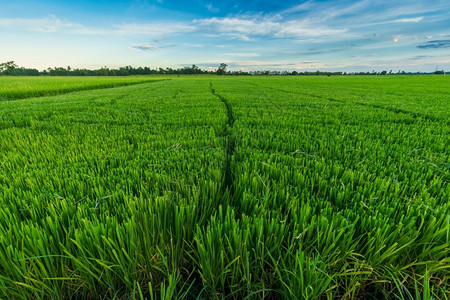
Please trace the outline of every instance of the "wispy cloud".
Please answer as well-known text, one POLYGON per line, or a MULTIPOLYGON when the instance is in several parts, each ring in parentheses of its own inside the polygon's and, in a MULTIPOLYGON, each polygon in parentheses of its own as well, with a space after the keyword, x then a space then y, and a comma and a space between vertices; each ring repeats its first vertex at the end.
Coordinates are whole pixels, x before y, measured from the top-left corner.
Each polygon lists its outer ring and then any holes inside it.
POLYGON ((161 47, 153 45, 147 44, 149 43, 145 43, 145 44, 132 45, 131 48, 140 50, 145 51, 153 51, 161 49, 161 47))
POLYGON ((311 11, 309 10, 313 9, 316 4, 314 1, 310 0, 301 4, 293 6, 281 12, 284 14, 288 14, 302 12, 311 11))
POLYGON ((47 17, 26 19, 24 18, 0 18, 0 28, 9 28, 28 31, 46 33, 62 33, 84 35, 111 35, 130 36, 145 35, 158 37, 173 34, 192 32, 196 30, 196 29, 193 25, 179 22, 137 23, 124 23, 116 25, 100 27, 94 27, 86 26, 82 24, 65 21, 62 20, 53 15, 47 17))
POLYGON ((285 21, 278 15, 270 15, 266 16, 254 15, 241 16, 220 18, 207 18, 194 20, 193 23, 197 26, 199 31, 206 32, 243 40, 250 41, 257 37, 288 38, 296 38, 298 39, 314 37, 322 37, 346 33, 346 29, 340 28, 333 28, 324 26, 308 20, 291 20, 285 21))
POLYGON ((40 18, 32 18, 28 19, 22 18, 0 18, 0 28, 10 28, 29 31, 45 33, 62 32, 77 34, 91 35, 106 34, 108 33, 108 30, 84 26, 84 25, 76 23, 64 21, 60 19, 53 15, 49 15, 51 16, 40 18))
POLYGON ((378 25, 390 24, 399 23, 416 23, 420 22, 425 18, 422 16, 418 17, 410 18, 403 18, 387 20, 379 22, 369 23, 358 24, 356 27, 372 27, 378 25))
POLYGON ((210 12, 215 13, 219 12, 220 10, 212 5, 211 3, 210 3, 206 5, 206 7, 210 12))
POLYGON ((437 0, 432 3, 428 2, 412 0, 407 3, 392 1, 375 1, 363 0, 356 2, 341 0, 336 1, 308 1, 304 3, 283 11, 280 13, 286 18, 293 16, 300 16, 305 19, 315 20, 333 27, 345 28, 349 31, 355 28, 372 27, 371 30, 375 30, 374 26, 379 25, 401 23, 418 23, 424 21, 428 21, 448 20, 448 15, 442 14, 450 8, 449 1, 437 0))
MULTIPOLYGON (((255 13, 239 15, 231 15, 221 18, 217 17, 180 21, 158 21, 146 23, 136 22, 94 27, 62 20, 54 16, 35 19, 11 18, 0 18, 0 27, 10 28, 47 33, 60 32, 69 34, 88 35, 98 35, 141 36, 163 37, 191 33, 199 34, 205 37, 221 37, 233 40, 253 41, 266 38, 273 39, 291 39, 314 42, 363 38, 362 33, 356 32, 354 28, 394 23, 417 23, 424 20, 424 16, 410 17, 401 17, 403 13, 390 10, 385 14, 377 14, 378 21, 380 17, 385 19, 374 23, 366 22, 375 18, 374 14, 370 9, 368 13, 362 13, 375 4, 367 0, 363 0, 352 4, 344 4, 339 0, 337 4, 328 2, 310 1, 278 13, 255 13), (300 15, 296 15, 299 11, 304 12, 300 15)), ((206 5, 207 9, 211 11, 218 10, 211 3, 206 5)))
POLYGON ((433 49, 446 48, 450 48, 450 40, 434 40, 418 45, 417 48, 424 49, 433 49))
POLYGON ((301 52, 301 55, 312 55, 327 54, 345 51, 353 48, 349 47, 347 48, 323 48, 317 49, 319 48, 311 48, 306 50, 308 51, 305 52, 301 52))
POLYGON ((403 18, 390 21, 387 22, 391 23, 415 23, 419 22, 423 20, 423 18, 421 15, 420 17, 410 18, 403 18))
POLYGON ((301 13, 308 18, 319 20, 320 22, 329 21, 335 19, 341 19, 348 18, 351 16, 356 16, 366 9, 371 6, 371 2, 367 0, 362 0, 355 3, 340 1, 313 1, 311 0, 306 2, 299 5, 294 6, 288 9, 281 12, 282 15, 287 16, 294 14, 301 13))
POLYGON ((162 36, 170 34, 185 33, 192 32, 197 29, 193 26, 188 24, 176 22, 162 22, 160 23, 126 23, 119 25, 114 26, 117 29, 112 31, 116 33, 122 35, 141 35, 162 36))

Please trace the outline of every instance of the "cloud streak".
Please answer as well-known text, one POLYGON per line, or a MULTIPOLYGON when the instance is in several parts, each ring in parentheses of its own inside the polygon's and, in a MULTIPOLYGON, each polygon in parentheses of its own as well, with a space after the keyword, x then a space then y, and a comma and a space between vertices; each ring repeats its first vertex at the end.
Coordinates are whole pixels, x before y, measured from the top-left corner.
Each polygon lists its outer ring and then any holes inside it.
POLYGON ((193 21, 199 31, 212 33, 233 38, 240 39, 246 41, 250 41, 257 37, 288 38, 292 38, 301 39, 315 37, 323 37, 342 34, 346 32, 346 29, 340 28, 333 28, 321 25, 309 20, 283 20, 281 16, 277 15, 261 16, 249 15, 247 16, 242 16, 219 18, 212 18, 198 19, 193 21))
POLYGON ((183 22, 128 23, 124 23, 106 27, 91 27, 81 24, 64 21, 52 15, 52 16, 37 19, 9 18, 0 19, 0 28, 7 28, 44 33, 61 33, 83 35, 108 35, 131 36, 166 36, 190 33, 196 33, 212 37, 222 37, 247 41, 252 41, 259 37, 304 39, 314 37, 319 38, 340 35, 344 34, 347 30, 343 28, 333 28, 318 24, 310 20, 283 20, 281 16, 277 15, 249 15, 220 18, 206 18, 183 22))
POLYGON ((162 22, 158 23, 126 23, 119 25, 114 26, 116 29, 111 30, 111 34, 125 35, 138 35, 161 36, 165 36, 173 34, 178 34, 194 32, 197 29, 192 25, 179 22, 162 22))
POLYGON ((434 40, 418 45, 417 48, 424 49, 437 49, 446 48, 450 48, 450 40, 434 40))
POLYGON ((108 30, 101 29, 89 27, 83 25, 78 23, 67 22, 60 19, 53 15, 42 18, 32 18, 28 19, 22 18, 0 18, 0 28, 11 28, 21 30, 44 33, 49 33, 62 32, 74 34, 93 35, 98 35, 107 34, 108 30))
POLYGON ((421 15, 420 17, 410 18, 403 18, 390 21, 386 22, 387 23, 417 23, 423 20, 423 18, 421 15))
POLYGON ((86 26, 82 24, 64 21, 51 14, 50 16, 41 18, 32 18, 28 19, 22 18, 0 18, 0 28, 9 28, 17 30, 45 33, 61 33, 81 35, 101 35, 136 36, 142 35, 153 36, 166 36, 172 34, 178 34, 192 32, 196 30, 196 29, 193 25, 177 22, 139 23, 125 23, 104 27, 94 27, 86 26))
POLYGON ((161 49, 161 47, 155 46, 147 43, 145 44, 132 45, 131 48, 140 50, 145 51, 153 51, 161 49))

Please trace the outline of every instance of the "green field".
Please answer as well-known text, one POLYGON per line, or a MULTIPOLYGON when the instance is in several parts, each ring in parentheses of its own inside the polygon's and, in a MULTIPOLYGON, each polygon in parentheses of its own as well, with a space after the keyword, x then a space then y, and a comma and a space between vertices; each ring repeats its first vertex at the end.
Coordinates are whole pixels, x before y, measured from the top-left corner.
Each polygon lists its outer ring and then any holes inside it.
POLYGON ((47 96, 61 94, 75 91, 107 88, 130 85, 141 83, 157 81, 166 79, 163 77, 151 77, 141 76, 119 77, 70 77, 66 76, 60 77, 53 76, 49 77, 48 76, 40 77, 35 76, 31 77, 10 77, 0 76, 0 101, 34 97, 47 96))
MULTIPOLYGON (((316 299, 448 299, 450 295, 450 76, 243 77, 182 76, 159 82, 157 77, 117 78, 116 85, 145 80, 153 82, 113 88, 65 93, 69 91, 61 81, 47 81, 45 86, 28 79, 0 78, 0 97, 10 101, 0 101, 0 298, 12 299, 316 299), (45 94, 47 90, 61 95, 15 100, 10 99, 45 94)), ((72 78, 70 91, 100 85, 97 78, 72 78)))

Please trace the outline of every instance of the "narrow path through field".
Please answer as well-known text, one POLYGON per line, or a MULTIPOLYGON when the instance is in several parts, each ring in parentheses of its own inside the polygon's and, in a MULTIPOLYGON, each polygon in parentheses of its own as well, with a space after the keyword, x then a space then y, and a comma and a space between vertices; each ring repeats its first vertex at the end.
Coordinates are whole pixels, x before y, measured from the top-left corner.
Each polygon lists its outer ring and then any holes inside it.
POLYGON ((233 173, 231 169, 231 162, 235 152, 235 140, 233 134, 233 128, 235 120, 231 105, 222 95, 218 95, 210 82, 210 87, 211 93, 224 103, 227 110, 228 121, 225 127, 223 132, 223 136, 225 140, 225 162, 223 174, 224 181, 223 185, 224 193, 228 190, 230 194, 230 197, 232 197, 234 193, 234 188, 233 181, 234 183, 233 173))

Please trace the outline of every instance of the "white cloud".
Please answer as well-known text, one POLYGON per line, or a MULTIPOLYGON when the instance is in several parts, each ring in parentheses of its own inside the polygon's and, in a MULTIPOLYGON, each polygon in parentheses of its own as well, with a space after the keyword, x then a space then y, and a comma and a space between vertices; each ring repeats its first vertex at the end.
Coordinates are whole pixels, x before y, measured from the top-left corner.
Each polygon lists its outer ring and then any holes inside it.
POLYGON ((327 2, 313 1, 310 0, 306 2, 299 5, 294 6, 282 12, 283 15, 288 15, 298 13, 300 12, 321 21, 333 19, 337 19, 342 17, 356 14, 367 8, 371 4, 369 0, 364 0, 348 5, 343 4, 342 1, 327 2))
POLYGON ((280 16, 264 16, 260 17, 256 16, 229 17, 221 18, 210 18, 194 20, 193 23, 198 26, 198 30, 205 32, 222 35, 227 37, 249 41, 255 37, 260 36, 279 38, 293 38, 300 39, 314 37, 324 37, 332 35, 336 35, 345 33, 347 29, 339 28, 331 28, 316 23, 308 19, 302 20, 295 20, 285 21, 281 20, 280 16))
POLYGON ((144 35, 161 36, 165 36, 171 34, 183 33, 192 32, 197 29, 193 26, 188 24, 180 23, 170 23, 126 23, 116 26, 114 31, 116 34, 128 36, 129 35, 144 35))
POLYGON ((361 24, 357 27, 369 27, 377 25, 389 24, 396 23, 416 23, 420 22, 425 18, 421 16, 420 17, 410 18, 404 18, 389 20, 384 21, 380 22, 370 23, 361 24))
POLYGON ((383 1, 374 1, 364 0, 354 3, 338 0, 333 2, 327 1, 313 1, 311 0, 281 12, 282 16, 287 19, 296 15, 301 15, 302 18, 314 20, 318 23, 326 24, 330 27, 345 28, 349 31, 356 28, 369 27, 376 25, 395 23, 417 23, 424 20, 423 14, 431 14, 426 17, 426 22, 435 22, 448 20, 448 16, 442 13, 450 9, 450 5, 448 1, 438 0, 431 2, 426 2, 418 0, 414 0, 410 1, 406 4, 402 2, 383 1))
MULTIPOLYGON (((0 19, 0 27, 47 33, 59 32, 68 34, 91 35, 144 36, 161 37, 168 37, 173 35, 191 33, 199 33, 206 37, 223 37, 227 39, 236 39, 246 41, 253 41, 258 38, 293 39, 299 41, 317 42, 358 38, 362 37, 349 28, 364 27, 369 26, 367 22, 356 21, 350 25, 348 20, 361 18, 361 16, 349 17, 345 14, 356 14, 369 6, 368 0, 364 0, 348 6, 333 5, 327 8, 323 3, 310 1, 292 8, 294 12, 305 10, 309 11, 300 17, 286 11, 279 14, 260 14, 232 16, 221 18, 214 17, 181 22, 123 23, 109 26, 95 27, 64 21, 54 16, 34 19, 14 18, 6 18, 0 19)), ((401 17, 370 24, 371 25, 394 23, 415 23, 423 21, 423 16, 418 17, 402 18, 401 17)), ((211 3, 206 6, 211 10, 215 10, 211 3)), ((395 15, 389 11, 388 16, 395 15)))
POLYGON ((403 18, 390 21, 392 23, 415 23, 419 22, 423 20, 423 18, 421 15, 420 17, 410 18, 403 18))
POLYGON ((109 32, 106 30, 95 28, 90 28, 78 23, 67 22, 60 19, 53 15, 42 18, 24 19, 26 18, 0 18, 0 27, 7 28, 46 33, 60 32, 64 32, 78 34, 84 34, 88 35, 97 34, 106 34, 109 32))
POLYGON ((46 33, 60 33, 84 35, 111 35, 130 36, 139 35, 166 36, 172 34, 191 32, 197 30, 193 25, 178 22, 170 23, 125 23, 108 27, 91 27, 76 23, 64 21, 51 14, 50 16, 42 18, 27 19, 23 18, 0 18, 0 28, 9 28, 28 31, 46 33))

